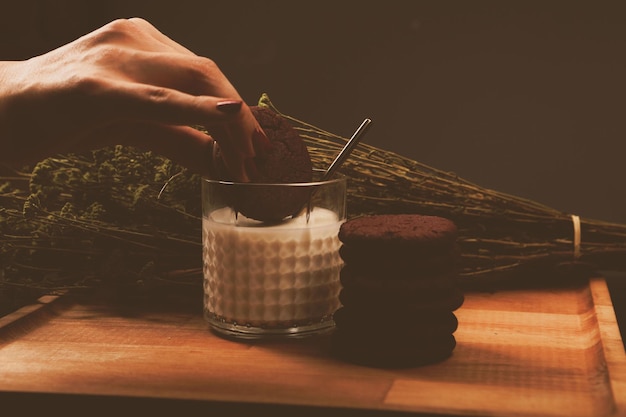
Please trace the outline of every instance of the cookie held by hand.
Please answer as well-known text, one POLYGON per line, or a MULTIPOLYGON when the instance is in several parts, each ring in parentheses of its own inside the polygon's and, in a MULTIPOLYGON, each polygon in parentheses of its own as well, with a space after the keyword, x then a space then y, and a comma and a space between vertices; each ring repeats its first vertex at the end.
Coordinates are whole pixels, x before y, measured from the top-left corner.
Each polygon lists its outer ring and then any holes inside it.
MULTIPOLYGON (((239 184, 231 190, 229 197, 234 209, 247 217, 264 222, 277 222, 297 213, 306 204, 310 192, 308 188, 295 186, 291 187, 279 186, 274 184, 301 183, 310 182, 313 178, 313 168, 311 159, 306 145, 298 133, 288 121, 277 113, 270 109, 252 105, 251 110, 270 142, 262 147, 264 152, 257 154, 254 159, 255 171, 250 183, 244 184, 239 184)), ((219 179, 229 181, 228 171, 221 158, 217 157, 215 161, 216 169, 219 179)))

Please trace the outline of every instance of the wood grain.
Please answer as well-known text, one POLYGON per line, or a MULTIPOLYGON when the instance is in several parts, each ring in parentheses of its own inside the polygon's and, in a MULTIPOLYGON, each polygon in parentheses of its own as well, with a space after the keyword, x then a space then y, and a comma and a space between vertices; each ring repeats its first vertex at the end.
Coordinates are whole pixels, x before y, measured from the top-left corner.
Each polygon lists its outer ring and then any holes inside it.
POLYGON ((195 404, 229 406, 236 411, 242 405, 296 407, 297 412, 364 412, 389 411, 445 415, 526 416, 626 416, 626 358, 605 282, 598 277, 586 285, 570 288, 534 290, 518 290, 467 294, 465 303, 457 312, 460 327, 455 334, 458 344, 451 358, 439 364, 402 370, 386 370, 353 365, 335 359, 329 353, 329 339, 325 337, 290 341, 254 343, 233 342, 213 335, 207 328, 195 299, 161 306, 152 303, 123 307, 70 296, 42 300, 42 304, 0 320, 0 393, 72 394, 76 398, 95 396, 126 398, 189 400, 195 404))

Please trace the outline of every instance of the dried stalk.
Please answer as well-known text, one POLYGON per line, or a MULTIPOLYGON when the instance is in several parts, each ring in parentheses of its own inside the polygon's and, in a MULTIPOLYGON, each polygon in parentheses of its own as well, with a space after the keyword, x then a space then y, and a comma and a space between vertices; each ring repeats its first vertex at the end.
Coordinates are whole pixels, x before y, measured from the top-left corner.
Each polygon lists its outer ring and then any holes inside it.
MULTIPOLYGON (((559 211, 538 202, 482 187, 449 172, 442 171, 389 151, 360 143, 342 167, 342 172, 349 177, 349 210, 351 216, 380 213, 416 213, 446 217, 454 221, 460 229, 459 241, 462 251, 461 276, 468 278, 476 278, 506 271, 526 270, 530 267, 547 269, 565 263, 575 264, 588 270, 595 269, 626 270, 626 225, 591 219, 581 219, 580 257, 574 257, 574 228, 571 214, 559 211)), ((293 123, 307 143, 314 163, 320 167, 325 167, 348 140, 285 114, 280 113, 293 123)), ((259 104, 279 112, 267 95, 263 95, 259 104)))

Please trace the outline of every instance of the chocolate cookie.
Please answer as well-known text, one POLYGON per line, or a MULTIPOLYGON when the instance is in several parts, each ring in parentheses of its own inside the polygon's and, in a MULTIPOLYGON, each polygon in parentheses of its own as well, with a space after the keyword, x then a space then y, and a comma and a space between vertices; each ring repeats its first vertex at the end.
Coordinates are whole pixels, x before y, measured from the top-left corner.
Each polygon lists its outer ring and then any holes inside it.
POLYGON ((350 334, 337 330, 332 336, 332 343, 331 348, 334 355, 345 361, 361 365, 385 368, 402 368, 420 366, 437 363, 450 357, 456 345, 456 339, 452 334, 425 340, 418 343, 397 343, 392 340, 387 340, 379 337, 375 331, 370 332, 367 337, 355 338, 350 334))
POLYGON ((449 249, 455 245, 458 233, 457 227, 451 220, 436 216, 429 216, 413 214, 390 214, 388 215, 373 215, 356 218, 344 223, 339 231, 339 238, 345 245, 359 250, 363 250, 374 255, 376 250, 391 251, 408 251, 403 253, 407 255, 418 256, 427 256, 433 253, 440 253, 449 249))
POLYGON ((423 280, 440 279, 441 277, 458 276, 458 271, 460 258, 456 252, 432 257, 425 259, 418 259, 408 256, 404 258, 398 258, 394 256, 386 256, 374 257, 365 255, 361 256, 359 250, 351 250, 344 244, 340 249, 340 255, 345 264, 344 268, 345 274, 351 274, 373 279, 396 280, 402 280, 406 279, 417 280, 423 280))
POLYGON ((407 298, 411 299, 432 297, 438 294, 448 294, 452 291, 458 288, 455 275, 442 275, 432 279, 413 279, 409 271, 402 278, 394 278, 387 275, 383 276, 377 276, 363 275, 359 271, 355 271, 346 265, 342 269, 340 273, 340 280, 343 288, 348 288, 363 293, 374 296, 378 295, 388 297, 397 297, 400 299, 407 298))
MULTIPOLYGON (((267 108, 252 106, 251 111, 263 129, 269 141, 269 145, 264 153, 257 155, 254 159, 256 171, 251 179, 251 183, 244 185, 239 184, 230 191, 229 199, 236 210, 247 217, 266 222, 276 222, 296 213, 305 205, 310 193, 308 189, 301 187, 278 187, 271 184, 297 183, 310 182, 313 178, 313 171, 312 162, 306 145, 298 133, 286 119, 277 113, 267 108)), ((221 158, 216 158, 217 171, 220 178, 228 180, 228 174, 221 158)))
POLYGON ((349 333, 371 333, 373 329, 382 337, 397 334, 405 334, 420 338, 427 338, 433 335, 450 334, 454 333, 458 327, 458 319, 452 311, 432 311, 427 314, 414 314, 398 311, 391 311, 378 308, 371 308, 365 309, 340 307, 333 315, 337 330, 349 333))
POLYGON ((392 309, 400 305, 411 310, 417 314, 424 314, 428 311, 453 311, 461 307, 464 302, 464 294, 459 288, 453 287, 448 290, 443 289, 427 291, 423 293, 416 292, 406 293, 399 293, 389 292, 379 293, 352 287, 343 287, 340 292, 339 299, 344 306, 352 308, 363 308, 392 309))
POLYGON ((312 181, 313 169, 312 162, 306 145, 289 121, 277 113, 267 108, 252 106, 251 111, 263 129, 271 145, 266 153, 255 158, 258 174, 252 181, 258 183, 287 183, 308 182, 312 181))

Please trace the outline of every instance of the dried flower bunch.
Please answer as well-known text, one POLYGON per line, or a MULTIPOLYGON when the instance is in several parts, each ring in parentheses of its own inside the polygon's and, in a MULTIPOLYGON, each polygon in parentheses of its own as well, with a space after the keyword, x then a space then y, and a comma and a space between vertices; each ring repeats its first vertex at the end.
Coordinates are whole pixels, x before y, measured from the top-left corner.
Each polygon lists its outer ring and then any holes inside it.
POLYGON ((0 250, 2 254, 2 273, 0 285, 44 291, 71 288, 92 288, 98 286, 141 289, 155 286, 195 282, 201 266, 200 184, 200 179, 163 157, 122 146, 115 146, 90 153, 59 156, 41 161, 28 173, 13 173, 0 188, 0 250))
MULTIPOLYGON (((118 145, 85 154, 62 155, 44 160, 27 172, 6 172, 0 183, 0 288, 14 288, 47 292, 60 289, 105 287, 137 290, 186 285, 201 285, 201 232, 200 179, 164 157, 118 145)), ((438 170, 397 154, 362 143, 358 145, 340 170, 348 177, 348 209, 350 217, 375 213, 416 213, 442 216, 453 220, 459 228, 459 244, 462 252, 460 277, 470 288, 473 283, 500 282, 519 272, 553 276, 591 271, 599 269, 626 270, 626 225, 581 218, 579 228, 571 215, 532 201, 481 187, 450 173, 438 170)), ((345 144, 345 139, 284 114, 297 129, 307 144, 315 167, 325 169, 345 144)), ((263 95, 258 104, 277 110, 267 95, 263 95)))

